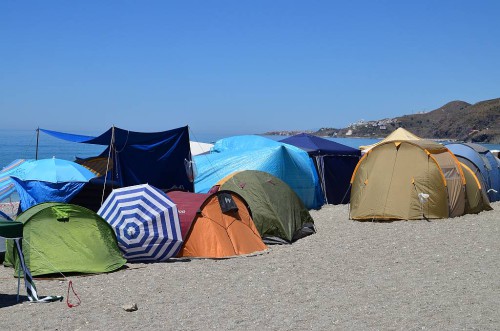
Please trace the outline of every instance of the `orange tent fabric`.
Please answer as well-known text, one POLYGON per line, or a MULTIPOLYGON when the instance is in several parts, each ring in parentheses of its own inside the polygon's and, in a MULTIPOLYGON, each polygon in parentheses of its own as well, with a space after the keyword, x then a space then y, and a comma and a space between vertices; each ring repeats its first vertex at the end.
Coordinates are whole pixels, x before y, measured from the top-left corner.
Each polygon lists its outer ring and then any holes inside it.
POLYGON ((266 246, 263 242, 256 228, 246 203, 238 194, 230 191, 222 191, 211 194, 201 194, 206 197, 200 204, 199 194, 179 191, 172 191, 167 194, 177 206, 182 227, 187 227, 186 223, 191 220, 190 228, 184 239, 184 244, 177 257, 222 258, 253 253, 266 250, 266 246), (220 199, 228 199, 233 201, 237 209, 223 212, 220 199))

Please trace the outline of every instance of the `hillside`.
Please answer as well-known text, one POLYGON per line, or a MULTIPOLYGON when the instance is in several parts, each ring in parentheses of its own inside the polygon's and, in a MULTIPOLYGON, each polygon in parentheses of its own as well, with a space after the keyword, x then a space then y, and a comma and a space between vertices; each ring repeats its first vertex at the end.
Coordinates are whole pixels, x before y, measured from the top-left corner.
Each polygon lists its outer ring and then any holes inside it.
MULTIPOLYGON (((324 128, 312 133, 321 136, 348 137, 385 137, 400 126, 423 138, 459 140, 467 141, 500 144, 500 98, 499 98, 471 104, 463 101, 452 101, 430 112, 407 115, 390 119, 384 119, 372 121, 360 121, 344 129, 324 128)), ((283 132, 275 132, 272 134, 286 134, 283 132)))

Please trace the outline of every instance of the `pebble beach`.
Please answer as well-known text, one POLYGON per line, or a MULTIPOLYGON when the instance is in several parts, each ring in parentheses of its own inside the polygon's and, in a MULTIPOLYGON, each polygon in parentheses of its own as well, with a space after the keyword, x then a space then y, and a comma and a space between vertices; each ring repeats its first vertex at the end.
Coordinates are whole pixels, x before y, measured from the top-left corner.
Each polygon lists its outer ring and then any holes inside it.
MULTIPOLYGON (((201 259, 150 264, 127 264, 125 268, 108 274, 88 275, 69 275, 35 279, 39 295, 64 295, 64 302, 46 303, 16 302, 17 281, 11 268, 0 267, 0 315, 3 330, 137 330, 292 330, 500 330, 500 201, 492 204, 494 210, 455 218, 427 221, 357 222, 348 220, 348 205, 326 206, 312 213, 318 232, 291 245, 271 246, 267 252, 253 256, 219 260, 201 259), (82 302, 78 307, 69 308, 66 303, 69 279, 82 302), (138 310, 129 312, 124 309, 135 304, 138 310)), ((21 299, 26 301, 25 288, 21 286, 21 299)), ((72 291, 69 297, 71 303, 78 302, 72 291)))

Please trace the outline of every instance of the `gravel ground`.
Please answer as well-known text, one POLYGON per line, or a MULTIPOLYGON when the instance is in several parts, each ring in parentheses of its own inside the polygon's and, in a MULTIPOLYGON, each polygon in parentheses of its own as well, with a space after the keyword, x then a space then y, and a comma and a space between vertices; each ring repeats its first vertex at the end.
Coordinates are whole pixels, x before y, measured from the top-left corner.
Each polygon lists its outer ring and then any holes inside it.
MULTIPOLYGON (((426 221, 362 222, 348 221, 348 206, 327 206, 311 213, 316 223, 318 233, 286 246, 271 246, 269 252, 260 255, 222 260, 198 260, 151 264, 127 264, 128 268, 108 274, 69 277, 82 301, 80 307, 68 308, 65 302, 38 304, 14 302, 17 285, 12 269, 0 267, 0 318, 3 330, 130 330, 207 330, 212 329, 235 330, 423 330, 500 330, 500 202, 492 204, 495 210, 451 219, 426 221), (126 312, 122 306, 137 303, 138 311, 126 312)), ((68 280, 38 279, 36 284, 41 295, 67 295, 68 280)))

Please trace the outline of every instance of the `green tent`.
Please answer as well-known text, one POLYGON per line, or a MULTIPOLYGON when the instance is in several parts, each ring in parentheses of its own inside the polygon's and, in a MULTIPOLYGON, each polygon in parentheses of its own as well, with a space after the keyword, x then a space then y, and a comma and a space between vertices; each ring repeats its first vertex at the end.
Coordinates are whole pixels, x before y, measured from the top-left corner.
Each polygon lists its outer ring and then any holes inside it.
POLYGON ((249 170, 234 173, 221 180, 218 184, 221 190, 228 190, 236 192, 246 200, 251 210, 253 219, 257 229, 262 237, 264 242, 268 244, 277 243, 290 243, 315 232, 314 222, 308 211, 300 199, 292 189, 284 182, 278 178, 266 172, 249 170))
MULTIPOLYGON (((61 203, 44 203, 30 207, 15 220, 23 223, 23 250, 26 264, 29 268, 33 276, 62 272, 95 273, 115 271, 126 263, 118 247, 115 234, 110 225, 97 214, 85 208, 76 205, 61 203)), ((14 252, 13 241, 9 240, 7 244, 7 249, 4 264, 8 266, 16 265, 16 275, 19 267, 19 262, 14 252)))

